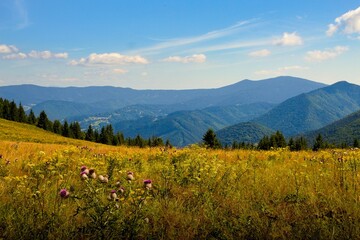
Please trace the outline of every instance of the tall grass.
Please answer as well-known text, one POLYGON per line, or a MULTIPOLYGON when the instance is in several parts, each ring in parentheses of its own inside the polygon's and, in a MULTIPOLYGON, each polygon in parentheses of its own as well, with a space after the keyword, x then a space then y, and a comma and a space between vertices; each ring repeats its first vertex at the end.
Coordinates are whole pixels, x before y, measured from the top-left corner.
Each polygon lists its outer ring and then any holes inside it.
POLYGON ((349 151, 291 152, 284 149, 275 151, 244 151, 205 150, 196 146, 180 150, 170 149, 144 149, 93 145, 86 147, 67 145, 3 142, 0 147, 0 238, 9 239, 357 239, 360 234, 359 176, 360 151, 356 150, 349 151), (84 165, 95 170, 98 178, 81 180, 80 169, 84 165), (146 178, 152 180, 152 188, 146 188, 143 182, 146 178), (61 197, 59 193, 62 188, 69 192, 69 197, 61 197), (108 183, 99 181, 99 175, 108 175, 108 183), (134 174, 134 180, 127 180, 127 174, 131 170, 134 174), (116 190, 116 196, 110 194, 112 190, 116 190))

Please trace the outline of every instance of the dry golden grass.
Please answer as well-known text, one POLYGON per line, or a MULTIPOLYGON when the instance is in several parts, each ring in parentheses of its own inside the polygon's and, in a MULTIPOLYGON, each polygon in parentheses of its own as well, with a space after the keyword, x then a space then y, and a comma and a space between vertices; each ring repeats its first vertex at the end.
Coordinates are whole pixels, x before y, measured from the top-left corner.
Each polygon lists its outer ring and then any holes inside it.
POLYGON ((195 146, 179 150, 173 149, 115 147, 63 138, 29 126, 0 120, 0 205, 0 238, 11 239, 27 238, 80 239, 120 238, 125 239, 329 239, 357 239, 360 233, 360 195, 359 191, 360 175, 360 154, 359 150, 314 151, 293 152, 283 149, 269 152, 244 150, 231 151, 203 149, 195 146), (109 183, 102 183, 98 179, 80 180, 80 168, 82 164, 95 169, 97 175, 109 174, 109 183), (118 201, 107 200, 111 190, 117 190, 118 201), (65 187, 70 193, 67 199, 59 197, 59 191, 65 187), (153 187, 149 190, 144 188, 143 179, 151 179, 153 187), (130 182, 126 179, 128 170, 134 172, 135 180, 130 182), (126 190, 120 193, 118 183, 126 190))

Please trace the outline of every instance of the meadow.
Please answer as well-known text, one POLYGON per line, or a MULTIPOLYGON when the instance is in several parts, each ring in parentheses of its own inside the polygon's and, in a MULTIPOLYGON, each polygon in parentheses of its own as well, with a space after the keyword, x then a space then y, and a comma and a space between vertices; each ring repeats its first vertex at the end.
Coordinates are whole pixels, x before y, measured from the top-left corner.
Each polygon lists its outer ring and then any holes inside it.
POLYGON ((195 145, 182 149, 116 147, 75 140, 71 140, 22 124, 12 123, 11 127, 3 127, 11 122, 0 120, 0 239, 360 239, 360 193, 358 189, 360 182, 360 149, 291 152, 287 148, 268 151, 244 150, 208 150, 195 145))

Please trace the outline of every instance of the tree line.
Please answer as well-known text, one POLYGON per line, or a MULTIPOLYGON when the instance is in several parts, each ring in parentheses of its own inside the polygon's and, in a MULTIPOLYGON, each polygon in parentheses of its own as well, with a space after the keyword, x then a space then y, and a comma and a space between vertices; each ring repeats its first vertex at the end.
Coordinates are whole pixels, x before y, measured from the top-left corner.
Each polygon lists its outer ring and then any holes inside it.
POLYGON ((21 103, 17 106, 16 102, 0 98, 0 118, 12 121, 34 125, 42 129, 61 135, 65 137, 95 142, 110 145, 120 145, 144 147, 149 146, 149 147, 166 146, 170 147, 171 145, 168 139, 165 144, 162 138, 153 136, 153 137, 146 139, 143 138, 139 135, 133 138, 129 137, 125 138, 122 132, 115 133, 111 124, 104 126, 99 130, 95 129, 89 124, 87 131, 82 131, 80 124, 77 121, 69 123, 65 120, 62 124, 59 120, 52 121, 48 119, 47 114, 43 111, 36 117, 32 109, 27 115, 21 103))
MULTIPOLYGON (((229 149, 227 148, 236 149, 251 149, 268 150, 280 148, 286 148, 288 147, 290 151, 298 151, 312 149, 313 151, 317 151, 323 149, 336 148, 336 146, 325 141, 320 133, 318 134, 313 145, 309 147, 307 140, 302 136, 294 138, 290 138, 287 142, 284 136, 280 131, 277 131, 273 134, 269 136, 265 136, 256 144, 242 142, 240 143, 234 141, 231 146, 225 146, 223 147, 221 143, 217 138, 215 133, 212 129, 208 129, 208 131, 203 135, 202 142, 207 148, 218 149, 222 148, 229 149)), ((360 143, 358 139, 354 139, 352 147, 356 148, 360 148, 360 143)), ((337 147, 344 148, 348 148, 349 146, 344 143, 337 147)))

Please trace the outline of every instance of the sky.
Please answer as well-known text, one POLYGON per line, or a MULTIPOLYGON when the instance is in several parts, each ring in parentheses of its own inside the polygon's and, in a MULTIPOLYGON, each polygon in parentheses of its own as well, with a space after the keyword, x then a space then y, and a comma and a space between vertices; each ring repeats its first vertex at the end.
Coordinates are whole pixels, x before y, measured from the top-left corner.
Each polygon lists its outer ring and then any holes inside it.
POLYGON ((343 80, 360 85, 360 0, 234 0, 211 1, 207 0, 141 0, 75 0, 48 1, 38 0, 0 0, 0 85, 34 84, 44 86, 107 86, 128 87, 136 89, 182 89, 215 88, 232 84, 245 79, 258 80, 281 76, 294 76, 328 84, 343 80))

